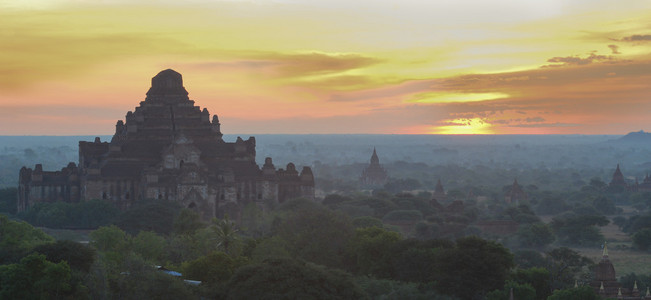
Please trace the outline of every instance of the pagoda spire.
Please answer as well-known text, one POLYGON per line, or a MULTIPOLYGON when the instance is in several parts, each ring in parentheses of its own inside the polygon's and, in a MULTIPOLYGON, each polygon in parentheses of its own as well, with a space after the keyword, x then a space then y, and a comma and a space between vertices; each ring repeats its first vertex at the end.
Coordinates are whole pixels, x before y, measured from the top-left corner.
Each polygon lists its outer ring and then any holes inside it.
POLYGON ((436 192, 439 193, 444 193, 444 190, 440 179, 438 179, 435 189, 436 192))
POLYGON ((379 164, 379 158, 376 152, 376 148, 374 147, 373 153, 370 160, 371 164, 379 164))

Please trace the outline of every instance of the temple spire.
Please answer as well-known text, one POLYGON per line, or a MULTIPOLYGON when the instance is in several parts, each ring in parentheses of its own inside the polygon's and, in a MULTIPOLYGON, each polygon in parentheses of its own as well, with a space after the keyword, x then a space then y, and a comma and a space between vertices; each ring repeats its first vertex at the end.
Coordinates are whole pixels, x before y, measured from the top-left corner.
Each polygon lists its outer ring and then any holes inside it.
POLYGON ((376 152, 376 148, 374 147, 373 153, 370 160, 371 164, 379 164, 379 158, 376 152))
POLYGON ((438 179, 435 189, 436 192, 439 193, 444 193, 444 190, 440 179, 438 179))

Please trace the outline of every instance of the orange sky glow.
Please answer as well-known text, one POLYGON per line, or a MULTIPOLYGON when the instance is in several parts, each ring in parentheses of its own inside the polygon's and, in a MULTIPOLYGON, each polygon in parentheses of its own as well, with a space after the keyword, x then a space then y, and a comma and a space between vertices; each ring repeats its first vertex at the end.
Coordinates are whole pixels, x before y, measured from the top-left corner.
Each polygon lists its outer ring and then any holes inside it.
POLYGON ((433 1, 345 0, 270 0, 180 1, 0 0, 0 135, 112 135, 115 122, 143 101, 152 76, 169 67, 183 74, 185 87, 196 104, 219 116, 224 134, 291 133, 301 134, 357 133, 380 134, 619 134, 651 128, 651 1, 556 0, 538 1, 504 0, 441 0, 433 1))

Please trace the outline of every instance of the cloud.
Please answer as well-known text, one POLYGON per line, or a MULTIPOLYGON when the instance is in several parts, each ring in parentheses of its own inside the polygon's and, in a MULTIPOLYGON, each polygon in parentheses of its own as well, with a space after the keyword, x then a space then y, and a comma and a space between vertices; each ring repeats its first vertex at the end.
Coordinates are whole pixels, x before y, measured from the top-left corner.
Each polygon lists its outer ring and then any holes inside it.
POLYGON ((620 54, 622 53, 618 51, 619 47, 616 45, 612 44, 607 46, 611 49, 613 55, 614 54, 620 54))
POLYGON ((516 127, 527 128, 548 127, 572 127, 581 126, 581 124, 571 123, 553 122, 555 123, 545 123, 525 124, 514 124, 506 126, 508 127, 516 127))
POLYGON ((202 72, 212 72, 216 74, 228 74, 231 78, 239 74, 246 74, 250 78, 255 75, 256 80, 255 84, 263 84, 298 87, 334 91, 346 91, 373 88, 385 83, 376 80, 371 76, 365 75, 365 68, 379 63, 384 60, 376 58, 353 53, 332 53, 320 52, 298 53, 288 53, 265 51, 225 51, 223 56, 228 56, 223 60, 202 62, 198 63, 185 63, 184 67, 202 72))
POLYGON ((651 41, 651 35, 645 34, 647 35, 633 35, 622 38, 621 41, 634 41, 632 42, 639 41, 651 41))
POLYGON ((295 54, 281 54, 273 55, 267 58, 279 63, 279 69, 283 75, 290 76, 302 76, 320 74, 337 73, 350 70, 354 70, 382 62, 380 59, 364 56, 357 54, 351 53, 335 54, 319 52, 311 52, 313 53, 295 54))
POLYGON ((556 63, 551 65, 547 65, 547 67, 553 67, 573 65, 586 65, 595 62, 613 60, 612 56, 598 55, 593 52, 588 57, 584 58, 578 56, 556 57, 551 58, 547 60, 547 62, 556 63))

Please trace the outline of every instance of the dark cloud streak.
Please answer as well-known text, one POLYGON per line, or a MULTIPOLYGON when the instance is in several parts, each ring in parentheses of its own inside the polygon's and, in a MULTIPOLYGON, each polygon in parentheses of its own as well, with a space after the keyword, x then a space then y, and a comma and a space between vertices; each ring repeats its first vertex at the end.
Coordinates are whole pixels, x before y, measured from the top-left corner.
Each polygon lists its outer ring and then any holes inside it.
POLYGON ((628 41, 632 42, 641 41, 651 41, 651 35, 645 34, 647 35, 633 35, 622 38, 621 41, 628 41))

